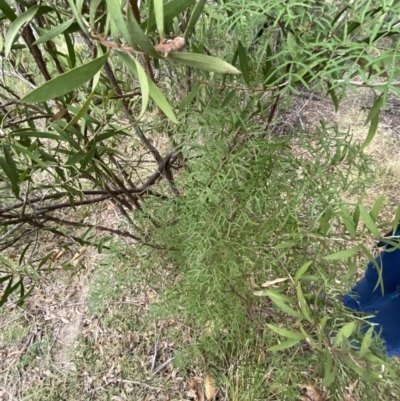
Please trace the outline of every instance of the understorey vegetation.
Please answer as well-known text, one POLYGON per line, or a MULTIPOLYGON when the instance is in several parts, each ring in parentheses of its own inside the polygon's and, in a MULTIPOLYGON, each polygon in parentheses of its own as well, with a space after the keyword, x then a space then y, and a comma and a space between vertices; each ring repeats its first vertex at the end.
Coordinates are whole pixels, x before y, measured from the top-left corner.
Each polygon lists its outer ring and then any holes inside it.
POLYGON ((303 384, 317 388, 313 399, 391 399, 398 389, 398 366, 385 356, 379 338, 362 332, 363 316, 354 316, 341 305, 341 294, 349 289, 359 268, 373 257, 373 244, 400 222, 400 210, 382 195, 369 206, 363 201, 378 172, 366 151, 377 133, 381 114, 390 96, 397 95, 400 84, 399 56, 400 4, 392 0, 319 1, 284 1, 106 0, 0 1, 0 184, 0 258, 1 306, 12 303, 22 306, 38 285, 55 272, 76 274, 81 268, 80 255, 90 247, 110 258, 134 264, 153 284, 165 283, 159 298, 149 309, 155 319, 178 319, 197 333, 174 354, 174 366, 184 375, 197 366, 215 380, 215 387, 225 388, 206 399, 253 400, 294 400, 301 396, 303 384), (371 99, 362 140, 354 139, 351 130, 336 123, 322 113, 307 128, 293 110, 300 99, 324 98, 338 112, 350 94, 363 90, 371 99), (347 388, 357 381, 350 395, 347 388))

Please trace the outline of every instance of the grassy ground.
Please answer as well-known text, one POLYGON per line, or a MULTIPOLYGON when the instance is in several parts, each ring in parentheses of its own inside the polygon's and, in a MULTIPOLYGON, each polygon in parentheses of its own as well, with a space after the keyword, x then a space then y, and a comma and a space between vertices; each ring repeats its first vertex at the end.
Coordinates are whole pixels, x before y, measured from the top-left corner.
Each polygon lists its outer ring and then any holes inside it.
MULTIPOLYGON (((83 250, 79 262, 83 268, 79 274, 71 278, 65 273, 56 272, 39 286, 22 309, 9 302, 0 312, 0 399, 5 401, 18 400, 149 400, 228 400, 232 401, 269 400, 340 400, 347 401, 368 400, 368 390, 349 380, 346 394, 326 394, 318 382, 310 381, 310 369, 316 362, 306 348, 299 348, 293 353, 266 354, 263 349, 253 355, 258 342, 277 344, 277 337, 270 331, 254 336, 249 332, 236 339, 240 351, 230 355, 226 344, 222 344, 224 333, 215 336, 211 327, 206 327, 201 340, 199 332, 177 319, 163 318, 158 303, 160 295, 175 278, 166 265, 160 275, 162 260, 151 266, 141 266, 140 249, 133 249, 117 241, 107 254, 97 256, 88 250, 83 250), (216 361, 207 361, 215 370, 205 371, 203 365, 192 362, 201 359, 201 355, 195 355, 190 345, 199 341, 215 341, 216 361), (250 358, 259 361, 259 371, 245 362, 250 358), (252 369, 251 375, 245 374, 247 369, 252 369), (252 376, 251 382, 242 378, 252 376)), ((391 107, 393 114, 383 112, 380 130, 367 151, 375 158, 376 182, 364 199, 367 205, 372 205, 380 194, 386 195, 385 215, 389 221, 400 201, 400 137, 394 99, 391 107)), ((365 93, 348 98, 342 111, 336 117, 328 102, 300 99, 288 123, 310 128, 322 116, 335 118, 342 127, 350 124, 355 140, 364 140, 367 129, 363 124, 372 100, 365 93)), ((382 399, 393 400, 400 399, 395 390, 387 386, 382 399)))

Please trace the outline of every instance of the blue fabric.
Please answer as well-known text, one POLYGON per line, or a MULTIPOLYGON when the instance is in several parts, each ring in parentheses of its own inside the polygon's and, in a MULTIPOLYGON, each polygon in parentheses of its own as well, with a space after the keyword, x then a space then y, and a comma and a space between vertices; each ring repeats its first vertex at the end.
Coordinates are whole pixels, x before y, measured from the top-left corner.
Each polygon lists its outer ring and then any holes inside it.
MULTIPOLYGON (((368 320, 376 324, 375 331, 380 334, 386 345, 387 354, 390 356, 400 355, 400 249, 382 240, 378 245, 386 247, 375 260, 380 269, 378 270, 373 262, 368 263, 364 276, 352 289, 350 293, 346 294, 343 298, 343 302, 345 306, 357 312, 372 313, 377 313, 368 320), (380 272, 382 276, 382 286, 378 281, 380 272)), ((400 229, 398 229, 395 235, 400 235, 400 229)), ((392 236, 391 232, 385 236, 392 236)), ((396 240, 389 240, 396 242, 396 240)))
POLYGON ((386 352, 388 356, 395 356, 400 355, 400 294, 398 293, 393 295, 379 311, 376 315, 369 319, 371 323, 375 323, 377 324, 374 328, 376 332, 380 335, 386 346, 386 352))

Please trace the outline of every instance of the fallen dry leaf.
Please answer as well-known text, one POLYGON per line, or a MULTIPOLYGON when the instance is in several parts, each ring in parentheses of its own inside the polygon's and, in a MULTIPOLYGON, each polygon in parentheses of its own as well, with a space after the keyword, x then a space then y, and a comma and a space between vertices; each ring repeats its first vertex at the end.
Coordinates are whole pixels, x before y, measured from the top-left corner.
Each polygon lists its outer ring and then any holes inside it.
POLYGON ((85 253, 87 249, 85 246, 81 248, 78 253, 75 254, 72 260, 72 264, 75 268, 77 266, 84 256, 85 253))
POLYGON ((322 390, 320 390, 314 386, 308 385, 301 385, 302 389, 305 390, 305 391, 301 397, 301 401, 323 401, 326 399, 325 398, 322 394, 322 390))
POLYGON ((356 401, 356 399, 354 397, 354 391, 357 384, 357 379, 355 382, 350 384, 350 385, 346 387, 347 392, 348 392, 345 397, 345 400, 343 401, 356 401))
POLYGON ((192 398, 196 401, 204 401, 204 395, 200 387, 199 382, 198 380, 189 380, 188 383, 188 385, 190 389, 187 393, 188 398, 192 398))
POLYGON ((287 278, 278 278, 270 281, 268 281, 261 285, 261 287, 269 287, 271 286, 285 281, 289 279, 287 278))
POLYGON ((205 393, 207 401, 213 400, 212 399, 216 396, 217 390, 215 387, 215 381, 213 377, 207 373, 205 375, 204 385, 205 387, 205 393))

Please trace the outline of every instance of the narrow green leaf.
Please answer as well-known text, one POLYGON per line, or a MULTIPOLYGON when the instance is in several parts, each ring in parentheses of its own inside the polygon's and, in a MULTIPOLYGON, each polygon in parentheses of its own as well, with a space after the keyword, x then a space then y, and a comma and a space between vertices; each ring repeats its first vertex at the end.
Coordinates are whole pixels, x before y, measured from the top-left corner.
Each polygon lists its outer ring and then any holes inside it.
POLYGON ((183 110, 184 107, 189 105, 201 89, 203 84, 197 84, 193 89, 181 102, 178 109, 183 110))
POLYGON ((328 315, 324 315, 321 319, 319 325, 320 323, 320 329, 323 330, 324 330, 325 326, 327 322, 331 317, 328 315))
POLYGON ((45 163, 39 158, 34 154, 20 145, 16 142, 14 142, 13 145, 13 147, 17 149, 26 156, 27 156, 28 160, 33 161, 37 164, 46 169, 47 167, 45 163))
POLYGON ((7 276, 0 277, 0 283, 2 283, 8 280, 13 277, 12 273, 11 275, 7 275, 7 276))
POLYGON ((381 108, 382 108, 384 100, 383 94, 381 94, 374 102, 374 103, 369 112, 367 117, 366 124, 372 120, 375 116, 379 114, 381 108))
POLYGON ((88 81, 102 68, 108 57, 108 53, 102 56, 54 78, 31 92, 22 99, 22 102, 31 103, 43 102, 66 94, 80 87, 88 81))
POLYGON ((18 18, 17 17, 17 16, 9 5, 7 1, 5 0, 0 0, 0 9, 8 19, 8 20, 13 21, 18 18))
POLYGON ((384 195, 380 195, 376 201, 370 213, 371 218, 375 223, 379 215, 379 213, 382 207, 385 200, 385 196, 384 195))
POLYGON ((237 91, 236 89, 232 89, 226 96, 223 100, 221 105, 221 109, 225 108, 235 96, 237 91))
POLYGON ((207 0, 200 0, 197 4, 193 11, 192 11, 188 24, 184 33, 184 38, 187 39, 189 38, 190 34, 194 32, 197 21, 198 22, 207 0))
POLYGON ((307 304, 305 300, 303 292, 301 287, 301 283, 299 281, 297 284, 297 298, 300 305, 300 308, 305 319, 311 323, 313 323, 313 321, 310 315, 307 304))
POLYGON ((378 113, 372 118, 367 136, 361 148, 362 150, 366 148, 371 142, 376 134, 379 122, 379 117, 380 113, 378 110, 378 113))
POLYGON ((302 340, 306 338, 303 334, 296 332, 290 331, 284 328, 280 328, 271 324, 268 324, 267 322, 267 327, 274 332, 282 336, 292 339, 298 340, 302 340))
POLYGON ((399 227, 400 223, 400 204, 397 208, 394 221, 393 224, 393 233, 396 233, 399 227))
POLYGON ((340 335, 346 338, 349 338, 353 332, 356 326, 356 322, 353 321, 346 324, 340 329, 337 335, 337 336, 340 335))
POLYGON ((87 28, 87 23, 84 19, 82 15, 82 3, 78 1, 76 2, 76 6, 73 0, 68 0, 70 8, 74 17, 74 18, 79 25, 80 29, 90 38, 90 34, 87 28))
POLYGON ((9 296, 15 291, 19 288, 18 287, 22 284, 22 279, 21 279, 14 285, 12 285, 13 279, 11 278, 6 288, 3 293, 3 295, 0 301, 0 307, 4 305, 7 301, 9 296))
POLYGON ((40 6, 35 6, 30 8, 14 20, 11 24, 7 33, 5 41, 5 57, 8 57, 11 50, 12 45, 17 35, 20 28, 34 17, 40 6))
POLYGON ((86 154, 86 152, 82 151, 80 151, 74 154, 69 158, 65 164, 68 165, 74 165, 76 164, 85 158, 86 154))
POLYGON ((74 117, 67 125, 65 128, 66 129, 78 122, 86 113, 89 107, 93 97, 94 93, 92 92, 88 97, 87 99, 80 110, 79 111, 74 117))
POLYGON ((346 259, 356 254, 360 249, 360 245, 358 245, 346 250, 340 251, 336 253, 324 257, 325 260, 341 260, 346 259))
POLYGON ((149 81, 150 81, 148 77, 140 63, 135 59, 137 58, 133 58, 134 61, 136 65, 136 70, 137 68, 139 82, 141 87, 142 101, 142 106, 140 114, 137 120, 140 120, 144 114, 147 108, 149 99, 149 81))
POLYGON ((133 15, 131 9, 129 9, 128 14, 128 28, 135 48, 140 48, 144 52, 149 55, 157 59, 162 57, 154 48, 152 42, 148 38, 143 32, 140 26, 133 15))
POLYGON ((89 19, 91 27, 94 28, 96 17, 96 13, 99 6, 102 2, 102 0, 91 0, 90 2, 89 15, 89 19))
MULTIPOLYGON (((279 294, 269 292, 269 296, 272 302, 281 310, 289 315, 299 319, 303 319, 303 315, 292 308, 283 301, 282 298, 279 294)), ((269 291, 265 290, 263 291, 267 292, 269 291)))
POLYGON ((56 123, 51 123, 52 128, 59 133, 59 135, 67 141, 73 148, 77 150, 81 150, 80 146, 79 145, 72 137, 69 132, 64 131, 64 127, 63 129, 59 124, 59 122, 54 122, 56 123))
POLYGON ((86 231, 83 235, 81 239, 85 241, 86 241, 92 237, 95 230, 95 228, 93 227, 91 227, 86 230, 86 231))
POLYGON ((330 86, 332 85, 328 83, 328 89, 329 87, 328 94, 330 95, 335 108, 335 112, 337 112, 339 108, 339 100, 336 94, 334 89, 330 86))
POLYGON ((76 64, 76 58, 74 46, 71 39, 70 35, 68 33, 64 32, 64 38, 67 46, 68 56, 69 56, 68 61, 70 68, 75 68, 76 64))
POLYGON ((61 24, 56 26, 44 34, 32 44, 36 45, 49 41, 63 33, 66 29, 70 27, 74 21, 74 18, 71 19, 61 24))
POLYGON ((172 52, 167 56, 173 60, 190 66, 202 70, 219 73, 230 74, 240 74, 241 72, 227 62, 216 57, 200 54, 192 53, 188 53, 172 52))
POLYGON ((370 327, 367 331, 363 338, 360 350, 360 355, 361 357, 367 354, 369 350, 370 346, 372 342, 372 337, 374 333, 374 328, 372 327, 370 327))
POLYGON ((293 346, 297 344, 297 343, 302 340, 296 339, 298 340, 293 339, 291 340, 290 340, 283 342, 282 343, 268 348, 267 351, 271 351, 272 352, 277 351, 284 350, 293 346))
POLYGON ((154 10, 157 28, 159 35, 161 39, 164 38, 164 4, 163 0, 153 0, 154 4, 154 10))
POLYGON ((346 324, 340 329, 340 332, 347 338, 349 338, 353 332, 356 326, 356 322, 351 322, 346 324))
MULTIPOLYGON (((184 11, 193 4, 195 3, 195 0, 172 0, 164 5, 164 22, 168 24, 172 22, 174 18, 184 11)), ((156 27, 155 17, 154 13, 150 13, 149 18, 143 21, 141 25, 142 29, 146 29, 146 33, 151 33, 156 27)), ((152 5, 154 3, 150 2, 152 5)))
POLYGON ((19 193, 18 172, 17 167, 14 161, 10 152, 9 146, 3 143, 3 149, 5 158, 0 158, 0 165, 10 181, 11 187, 14 193, 17 198, 19 197, 19 193))
POLYGON ((121 5, 119 0, 107 0, 107 9, 116 27, 122 36, 125 40, 131 47, 136 48, 136 45, 130 33, 126 23, 125 24, 125 19, 121 9, 121 5))
POLYGON ((303 275, 307 272, 309 268, 313 263, 312 261, 311 261, 304 264, 296 271, 294 279, 296 284, 298 284, 297 283, 303 275))
POLYGON ((347 230, 351 237, 351 238, 355 238, 356 236, 356 231, 352 217, 348 209, 343 205, 340 207, 342 214, 342 220, 347 230))
POLYGON ((333 368, 332 370, 332 366, 334 362, 334 361, 332 357, 329 352, 325 353, 327 360, 324 365, 325 365, 325 369, 324 376, 322 383, 322 385, 326 387, 333 383, 336 375, 336 363, 333 368))
POLYGON ((250 83, 249 72, 249 68, 247 56, 246 51, 241 42, 242 41, 239 41, 238 46, 238 52, 239 62, 241 70, 245 82, 249 87, 250 83))
POLYGON ((65 141, 67 140, 58 134, 53 132, 24 131, 22 132, 16 131, 10 134, 12 135, 10 136, 15 137, 15 136, 26 137, 38 138, 53 139, 59 141, 65 141))
POLYGON ((360 211, 360 216, 365 225, 370 232, 374 235, 376 239, 380 238, 380 233, 375 223, 372 219, 370 215, 360 203, 359 207, 360 211))
MULTIPOLYGON (((153 81, 149 80, 149 95, 168 118, 172 121, 177 124, 178 122, 168 102, 160 90, 153 81)), ((139 79, 139 75, 137 70, 136 65, 131 56, 125 53, 119 52, 117 54, 137 79, 139 79)))
POLYGON ((360 200, 359 200, 354 210, 353 215, 353 220, 355 228, 357 228, 359 221, 360 215, 360 211, 359 207, 360 203, 360 200))
POLYGON ((94 143, 85 157, 81 162, 81 165, 82 169, 85 169, 88 164, 92 162, 97 150, 96 143, 94 143))

